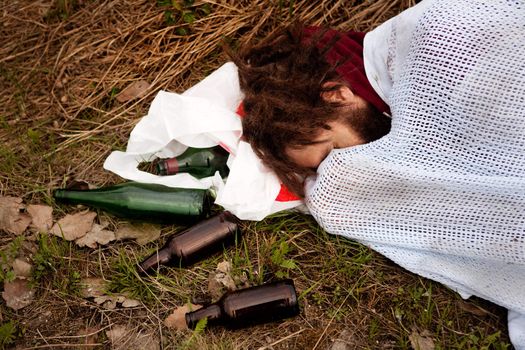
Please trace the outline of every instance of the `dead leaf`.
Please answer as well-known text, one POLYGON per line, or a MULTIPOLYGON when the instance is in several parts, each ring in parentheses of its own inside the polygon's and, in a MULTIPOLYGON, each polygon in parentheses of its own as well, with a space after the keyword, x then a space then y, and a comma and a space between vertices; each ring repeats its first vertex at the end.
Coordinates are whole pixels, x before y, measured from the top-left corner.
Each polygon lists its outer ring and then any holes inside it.
POLYGON ((231 268, 231 263, 228 261, 223 261, 219 263, 218 264, 216 270, 217 272, 221 272, 226 274, 230 274, 231 268))
POLYGON ((4 281, 4 290, 2 294, 3 299, 6 301, 7 306, 15 310, 18 310, 23 308, 30 304, 33 300, 35 294, 34 290, 30 288, 28 280, 16 278, 15 280, 10 282, 4 281))
POLYGON ((116 350, 160 350, 160 345, 159 339, 154 333, 146 333, 136 329, 129 328, 124 325, 116 325, 110 330, 106 331, 106 335, 111 344, 111 349, 116 350))
POLYGON ((81 293, 82 297, 87 298, 94 298, 94 302, 98 304, 107 309, 114 309, 120 304, 125 308, 135 307, 141 305, 141 302, 137 300, 129 298, 122 294, 116 294, 106 295, 107 285, 106 281, 101 278, 93 277, 89 277, 81 279, 81 293))
POLYGON ((21 259, 18 259, 18 258, 13 261, 12 266, 16 277, 19 277, 23 279, 27 278, 31 276, 32 265, 29 263, 21 259))
POLYGON ((345 342, 338 339, 337 340, 336 339, 332 345, 331 344, 330 350, 350 350, 350 348, 345 342))
POLYGON ((147 223, 126 223, 119 226, 115 234, 116 239, 120 240, 127 239, 136 239, 136 241, 140 246, 158 239, 160 236, 160 226, 158 225, 147 223))
POLYGON ((28 205, 27 210, 32 219, 32 224, 30 225, 34 227, 40 232, 48 232, 50 228, 51 228, 53 224, 52 211, 52 207, 45 205, 28 205))
POLYGON ((185 318, 186 313, 200 309, 202 306, 200 305, 196 305, 189 303, 177 308, 164 320, 164 325, 169 328, 180 330, 188 329, 185 318))
POLYGON ((490 313, 488 311, 472 303, 467 302, 460 299, 457 303, 460 308, 465 311, 480 317, 485 316, 486 316, 490 313))
POLYGON ((25 212, 21 212, 24 208, 21 198, 8 196, 9 197, 0 196, 0 230, 4 230, 13 233, 17 235, 21 235, 25 231, 29 225, 31 221, 31 217, 25 212))
POLYGON ((81 285, 81 294, 84 298, 97 297, 105 295, 105 291, 108 284, 101 278, 92 277, 82 278, 80 285, 81 285))
POLYGON ((422 332, 418 332, 418 330, 414 328, 410 334, 409 339, 414 350, 435 350, 435 345, 430 332, 427 330, 423 330, 422 332))
POLYGON ((94 298, 94 302, 99 305, 106 309, 111 310, 115 309, 117 306, 117 297, 105 295, 101 295, 103 296, 96 297, 94 298))
POLYGON ((120 294, 114 295, 105 295, 99 296, 94 298, 94 302, 102 306, 103 308, 111 310, 115 309, 120 304, 121 307, 126 308, 136 307, 142 304, 141 302, 135 299, 130 299, 125 296, 120 294))
POLYGON ((234 280, 230 274, 231 268, 231 264, 227 261, 223 261, 218 264, 215 272, 210 273, 208 280, 208 291, 213 299, 217 299, 224 294, 225 290, 232 291, 237 289, 236 285, 234 280))
POLYGON ((349 330, 345 329, 340 333, 334 341, 330 348, 330 350, 348 350, 357 348, 356 338, 355 331, 352 329, 349 330))
POLYGON ((99 346, 102 345, 98 343, 98 337, 99 329, 94 327, 87 327, 87 328, 80 330, 77 334, 80 339, 81 344, 83 345, 81 349, 96 349, 98 345, 99 346))
POLYGON ((74 214, 69 214, 64 217, 57 222, 52 228, 50 232, 57 236, 62 237, 69 241, 75 240, 85 235, 92 229, 94 218, 96 217, 96 213, 88 210, 74 214))
POLYGON ((147 81, 143 80, 139 80, 129 85, 122 91, 116 96, 116 100, 122 103, 144 96, 147 90, 151 85, 147 81))
POLYGON ((115 240, 115 236, 114 231, 104 230, 105 225, 93 224, 92 229, 87 234, 80 238, 76 240, 77 245, 81 247, 87 246, 91 248, 96 248, 98 244, 105 245, 111 241, 115 240))
POLYGON ((126 298, 121 302, 122 307, 127 308, 136 307, 142 304, 141 303, 139 300, 138 300, 126 298))
POLYGON ((130 331, 123 325, 116 325, 106 332, 106 335, 112 344, 115 344, 121 341, 130 331))

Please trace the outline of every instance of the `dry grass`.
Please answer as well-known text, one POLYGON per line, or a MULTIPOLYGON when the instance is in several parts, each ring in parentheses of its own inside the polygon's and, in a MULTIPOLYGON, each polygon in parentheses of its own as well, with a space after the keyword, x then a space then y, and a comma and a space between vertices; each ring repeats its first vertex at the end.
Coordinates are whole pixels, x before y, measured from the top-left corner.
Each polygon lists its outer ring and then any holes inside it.
MULTIPOLYGON (((99 185, 122 180, 102 170, 102 162, 112 150, 124 148, 131 128, 146 113, 153 96, 161 89, 180 92, 193 85, 226 61, 219 45, 224 41, 236 45, 296 19, 313 24, 358 30, 370 30, 388 18, 413 4, 413 0, 351 1, 273 1, 251 0, 197 1, 188 9, 198 14, 191 26, 177 19, 169 25, 165 21, 167 7, 160 7, 155 0, 55 0, 5 1, 1 3, 0 45, 0 176, 0 194, 19 196, 27 203, 53 203, 49 191, 72 179, 81 179, 99 185), (136 80, 147 80, 152 86, 143 98, 121 104, 114 99, 115 94, 136 80), (208 5, 212 12, 205 16, 200 12, 208 5), (182 28, 189 32, 180 36, 182 28)), ((153 334, 162 338, 163 349, 330 349, 338 338, 349 349, 376 349, 410 348, 409 335, 414 331, 429 331, 438 348, 478 349, 484 346, 503 349, 508 341, 503 310, 480 300, 472 302, 483 310, 461 301, 458 296, 439 285, 408 273, 363 246, 326 235, 311 219, 295 215, 273 217, 259 223, 244 223, 245 238, 242 245, 225 253, 238 271, 248 271, 255 283, 270 278, 281 269, 269 258, 283 237, 292 249, 286 257, 295 261, 299 268, 286 271, 296 282, 301 298, 302 316, 284 322, 237 331, 217 329, 198 334, 170 331, 161 322, 174 307, 206 292, 207 277, 221 257, 213 257, 187 270, 165 269, 157 278, 143 279, 133 274, 133 264, 157 245, 142 247, 132 243, 120 243, 96 250, 80 249, 65 242, 53 241, 48 249, 51 271, 36 281, 37 301, 17 313, 0 304, 0 323, 14 320, 19 332, 15 345, 20 349, 89 348, 85 343, 88 333, 98 348, 110 348, 105 332, 122 323, 142 334, 153 334), (131 309, 107 310, 78 296, 74 271, 82 277, 98 276, 112 282, 115 292, 126 290, 139 296, 144 306, 131 309)), ((28 238, 19 253, 35 257, 34 244, 28 238)), ((0 246, 3 250, 13 242, 13 236, 2 231, 0 246)), ((162 239, 175 231, 178 227, 164 227, 162 239)))

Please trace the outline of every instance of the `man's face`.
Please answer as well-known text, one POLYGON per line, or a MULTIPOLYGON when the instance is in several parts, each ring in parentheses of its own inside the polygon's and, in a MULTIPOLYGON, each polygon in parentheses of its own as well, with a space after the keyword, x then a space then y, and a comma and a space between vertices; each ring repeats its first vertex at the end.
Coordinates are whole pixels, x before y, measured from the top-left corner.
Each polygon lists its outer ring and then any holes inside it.
POLYGON ((334 121, 327 124, 332 128, 328 130, 323 129, 312 139, 312 144, 297 146, 291 146, 286 148, 286 153, 291 160, 298 166, 306 168, 316 169, 319 165, 329 154, 334 149, 339 149, 364 144, 365 140, 355 131, 351 127, 345 123, 340 121, 334 121))

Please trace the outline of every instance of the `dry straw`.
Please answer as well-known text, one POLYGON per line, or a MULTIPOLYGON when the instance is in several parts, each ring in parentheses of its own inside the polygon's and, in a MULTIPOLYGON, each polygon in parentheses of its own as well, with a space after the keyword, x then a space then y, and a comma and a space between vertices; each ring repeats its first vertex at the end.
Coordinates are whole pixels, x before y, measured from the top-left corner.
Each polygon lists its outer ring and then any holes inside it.
POLYGON ((3 22, 0 35, 6 41, 0 48, 0 63, 7 86, 2 87, 3 113, 12 124, 25 118, 40 119, 53 118, 55 122, 49 131, 61 135, 56 152, 96 135, 102 135, 118 131, 126 135, 144 112, 155 93, 160 89, 180 92, 202 79, 205 75, 226 61, 219 47, 224 40, 238 44, 262 35, 278 26, 299 20, 309 24, 334 26, 341 29, 370 30, 390 16, 413 4, 413 0, 349 1, 197 1, 185 10, 193 11, 208 5, 209 15, 197 17, 191 25, 181 21, 166 25, 165 12, 171 8, 158 5, 157 1, 149 0, 135 1, 109 0, 103 1, 61 0, 53 4, 44 0, 7 2, 2 6, 3 22), (122 104, 108 103, 108 96, 134 82, 143 79, 152 84, 144 97, 122 104), (5 76, 11 67, 22 73, 15 84, 5 76), (18 85, 23 87, 26 99, 20 107, 18 85), (191 28, 187 35, 180 35, 178 28, 191 28), (82 118, 82 124, 74 121, 82 118))

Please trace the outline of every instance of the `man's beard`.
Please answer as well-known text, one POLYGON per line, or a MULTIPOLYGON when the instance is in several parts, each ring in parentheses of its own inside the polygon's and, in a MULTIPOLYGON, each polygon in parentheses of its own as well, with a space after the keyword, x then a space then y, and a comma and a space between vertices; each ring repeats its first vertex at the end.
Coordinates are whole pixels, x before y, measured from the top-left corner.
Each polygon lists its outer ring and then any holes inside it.
POLYGON ((388 116, 380 112, 368 102, 367 104, 361 107, 352 108, 349 115, 345 118, 345 122, 360 135, 363 139, 367 143, 377 140, 389 133, 391 126, 391 118, 388 116))

